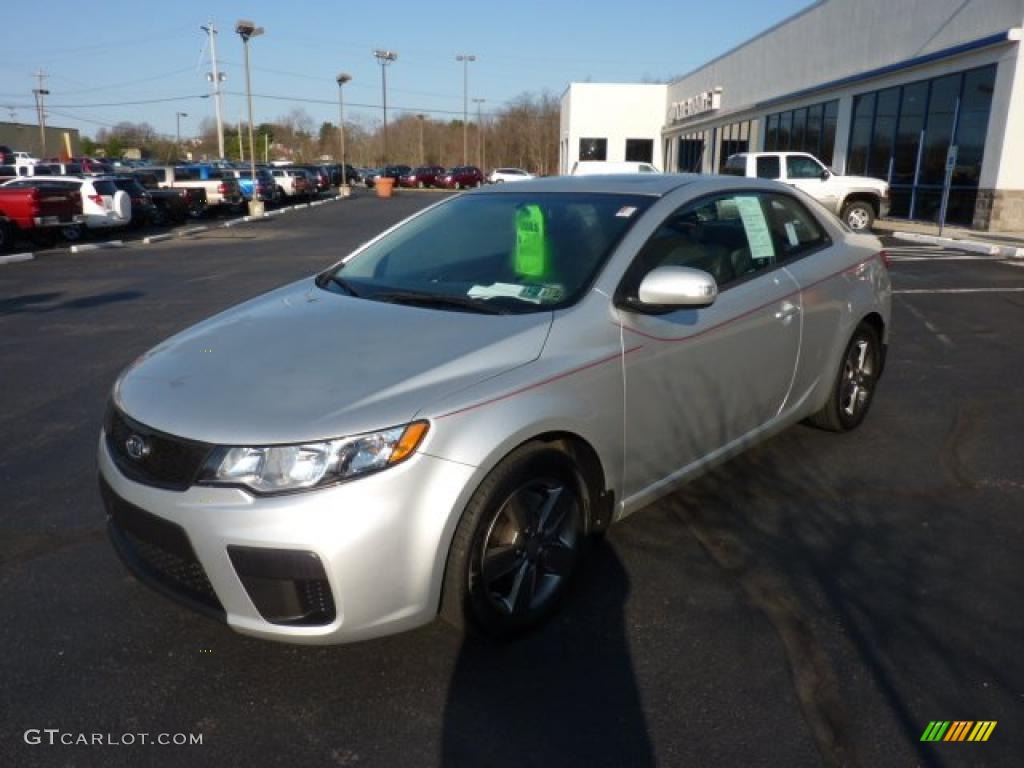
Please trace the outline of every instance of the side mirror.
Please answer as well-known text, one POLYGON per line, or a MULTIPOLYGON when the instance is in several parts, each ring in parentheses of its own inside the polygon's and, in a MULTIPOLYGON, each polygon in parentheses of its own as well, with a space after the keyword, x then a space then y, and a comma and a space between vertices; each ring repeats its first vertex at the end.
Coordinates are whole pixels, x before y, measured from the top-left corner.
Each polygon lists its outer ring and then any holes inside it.
POLYGON ((832 175, 829 169, 822 169, 820 176, 821 181, 827 181, 830 177, 832 175))
POLYGON ((711 305, 717 297, 718 291, 714 277, 706 272, 692 268, 675 266, 665 266, 654 269, 643 278, 637 292, 638 301, 634 302, 633 309, 653 313, 666 312, 682 308, 703 308, 711 305))

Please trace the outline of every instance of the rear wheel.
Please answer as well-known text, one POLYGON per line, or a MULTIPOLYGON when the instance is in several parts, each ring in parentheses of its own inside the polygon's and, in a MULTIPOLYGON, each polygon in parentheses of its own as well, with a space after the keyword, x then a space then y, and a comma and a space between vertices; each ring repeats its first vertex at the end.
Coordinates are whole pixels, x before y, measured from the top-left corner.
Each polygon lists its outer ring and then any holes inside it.
POLYGON ((581 559, 584 542, 585 483, 568 455, 536 442, 515 450, 487 476, 468 504, 455 533, 446 568, 441 614, 448 622, 498 639, 537 625, 557 608, 581 559))
POLYGON ((60 233, 63 239, 70 242, 76 242, 82 239, 84 235, 84 230, 82 226, 76 224, 65 226, 60 228, 60 233))
POLYGON ((854 429, 863 421, 871 405, 880 372, 881 360, 881 343, 875 328, 863 322, 855 331, 845 351, 828 400, 823 408, 807 420, 813 425, 831 431, 842 432, 854 429))
POLYGON ((4 221, 0 221, 0 253, 7 251, 13 246, 13 231, 10 225, 4 221))

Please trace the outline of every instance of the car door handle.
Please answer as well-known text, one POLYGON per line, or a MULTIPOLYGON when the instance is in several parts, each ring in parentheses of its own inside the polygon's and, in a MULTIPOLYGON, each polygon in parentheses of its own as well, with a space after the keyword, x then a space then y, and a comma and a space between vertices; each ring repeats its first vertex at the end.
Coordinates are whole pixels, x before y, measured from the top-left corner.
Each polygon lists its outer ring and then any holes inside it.
POLYGON ((796 315, 800 312, 800 308, 798 305, 788 302, 784 302, 780 310, 775 313, 775 318, 783 321, 787 320, 796 315))

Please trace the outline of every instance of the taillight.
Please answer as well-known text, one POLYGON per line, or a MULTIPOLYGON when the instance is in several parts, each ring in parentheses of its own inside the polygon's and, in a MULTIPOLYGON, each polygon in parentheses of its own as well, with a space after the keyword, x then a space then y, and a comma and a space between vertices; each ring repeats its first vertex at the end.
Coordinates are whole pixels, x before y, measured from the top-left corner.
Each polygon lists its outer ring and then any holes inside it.
POLYGON ((881 250, 878 254, 883 264, 887 269, 891 267, 891 263, 890 254, 885 250, 881 250))
POLYGON ((87 196, 91 201, 100 206, 103 206, 104 202, 103 195, 99 194, 91 194, 87 196))
POLYGON ((222 181, 218 186, 217 190, 220 195, 228 194, 228 190, 227 185, 222 181))

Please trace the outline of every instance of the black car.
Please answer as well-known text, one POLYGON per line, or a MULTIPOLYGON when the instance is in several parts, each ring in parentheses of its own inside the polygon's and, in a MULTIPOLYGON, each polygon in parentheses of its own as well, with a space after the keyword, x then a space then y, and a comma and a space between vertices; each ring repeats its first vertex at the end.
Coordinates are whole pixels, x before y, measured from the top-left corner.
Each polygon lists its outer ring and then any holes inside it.
POLYGON ((4 145, 0 145, 0 165, 12 165, 15 161, 14 151, 8 146, 4 145))
POLYGON ((151 195, 134 176, 120 175, 112 179, 117 188, 126 192, 131 198, 131 225, 136 227, 158 222, 157 210, 151 195))

